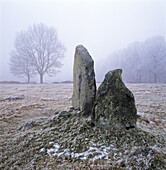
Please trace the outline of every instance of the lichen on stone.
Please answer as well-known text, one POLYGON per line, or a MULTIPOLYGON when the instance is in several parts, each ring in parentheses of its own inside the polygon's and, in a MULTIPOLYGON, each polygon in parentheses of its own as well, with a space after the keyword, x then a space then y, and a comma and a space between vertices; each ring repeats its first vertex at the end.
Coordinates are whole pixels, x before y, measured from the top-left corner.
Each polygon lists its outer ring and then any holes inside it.
POLYGON ((75 109, 79 109, 84 115, 90 115, 91 113, 91 112, 95 98, 96 92, 96 85, 94 67, 94 62, 92 58, 88 52, 86 48, 81 45, 79 45, 76 47, 74 59, 73 79, 73 91, 72 104, 75 109))
POLYGON ((136 127, 137 113, 135 103, 134 96, 130 90, 126 87, 122 80, 121 75, 122 71, 121 69, 117 69, 109 72, 105 75, 105 79, 104 80, 99 87, 97 92, 96 101, 92 111, 92 121, 95 125, 99 126, 103 126, 111 128, 120 129, 124 128, 128 129, 134 127, 136 127))

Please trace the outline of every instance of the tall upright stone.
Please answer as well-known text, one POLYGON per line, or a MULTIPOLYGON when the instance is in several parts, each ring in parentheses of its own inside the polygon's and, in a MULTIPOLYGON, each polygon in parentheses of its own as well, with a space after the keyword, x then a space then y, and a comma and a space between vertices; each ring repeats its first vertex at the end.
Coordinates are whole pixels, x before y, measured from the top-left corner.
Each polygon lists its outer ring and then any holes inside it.
POLYGON ((85 47, 81 45, 78 45, 75 50, 74 63, 73 82, 73 91, 72 104, 75 109, 79 109, 84 115, 90 115, 94 102, 96 94, 96 85, 94 69, 94 62, 92 58, 85 47))
POLYGON ((137 109, 136 111, 134 96, 131 91, 127 88, 123 82, 121 77, 122 71, 121 69, 117 69, 109 72, 105 75, 105 79, 99 87, 97 92, 96 101, 95 105, 93 109, 92 120, 93 123, 97 125, 115 129, 121 129, 125 128, 127 129, 136 127, 137 113, 137 109))

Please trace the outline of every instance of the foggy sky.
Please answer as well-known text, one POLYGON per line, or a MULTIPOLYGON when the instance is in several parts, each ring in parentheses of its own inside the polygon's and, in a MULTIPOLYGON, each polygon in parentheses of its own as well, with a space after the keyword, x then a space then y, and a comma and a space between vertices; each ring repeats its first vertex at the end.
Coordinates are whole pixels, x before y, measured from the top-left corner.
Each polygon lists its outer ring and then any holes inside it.
MULTIPOLYGON (((43 23, 49 26, 54 26, 57 31, 59 39, 63 42, 67 50, 63 63, 64 65, 59 73, 55 76, 51 78, 44 78, 44 81, 54 82, 55 81, 72 80, 73 72, 73 64, 74 52, 76 45, 82 44, 86 47, 93 58, 95 63, 96 76, 98 80, 102 79, 105 73, 103 75, 99 74, 104 66, 103 61, 108 59, 108 56, 116 50, 125 48, 129 44, 135 41, 143 41, 149 37, 159 35, 166 36, 166 4, 165 0, 0 0, 0 81, 11 80, 20 80, 12 75, 9 70, 10 52, 14 47, 14 42, 17 32, 24 30, 29 26, 35 23, 43 23)), ((20 79, 25 82, 26 78, 20 79)), ((39 82, 39 77, 35 80, 39 82)))

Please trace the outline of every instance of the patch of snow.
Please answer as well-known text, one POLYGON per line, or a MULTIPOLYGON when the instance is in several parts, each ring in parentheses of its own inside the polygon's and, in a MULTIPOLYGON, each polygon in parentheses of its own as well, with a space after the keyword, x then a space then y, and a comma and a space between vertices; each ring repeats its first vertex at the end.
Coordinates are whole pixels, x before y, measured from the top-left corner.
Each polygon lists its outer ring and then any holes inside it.
MULTIPOLYGON (((92 158, 91 158, 93 161, 97 159, 101 159, 103 158, 108 159, 108 156, 110 152, 108 151, 111 149, 116 150, 118 149, 115 149, 113 145, 107 146, 109 147, 104 146, 104 144, 102 143, 97 143, 97 144, 91 141, 90 144, 91 146, 86 151, 78 153, 72 152, 71 153, 69 149, 65 149, 61 152, 58 152, 59 148, 60 148, 59 144, 55 143, 53 146, 53 148, 47 149, 47 154, 50 156, 56 156, 58 157, 63 155, 66 156, 71 156, 73 158, 78 158, 82 160, 88 159, 87 158, 91 155, 92 155, 92 158), (94 156, 93 158, 93 156, 96 152, 98 154, 94 156)), ((48 143, 51 144, 53 144, 53 142, 48 143)), ((118 154, 114 153, 115 156, 118 154)))
POLYGON ((49 144, 53 144, 55 142, 49 142, 49 144))
POLYGON ((40 152, 43 152, 44 150, 44 148, 42 148, 41 147, 40 152))
POLYGON ((150 122, 148 122, 152 125, 156 125, 155 124, 154 122, 150 120, 150 122))
POLYGON ((145 113, 137 112, 137 116, 138 115, 142 117, 146 116, 145 115, 145 113))
MULTIPOLYGON (((50 157, 53 153, 54 156, 54 152, 55 154, 58 150, 60 146, 59 144, 55 143, 53 146, 54 148, 47 149, 47 153, 50 157)), ((52 142, 49 143, 54 144, 52 142)))

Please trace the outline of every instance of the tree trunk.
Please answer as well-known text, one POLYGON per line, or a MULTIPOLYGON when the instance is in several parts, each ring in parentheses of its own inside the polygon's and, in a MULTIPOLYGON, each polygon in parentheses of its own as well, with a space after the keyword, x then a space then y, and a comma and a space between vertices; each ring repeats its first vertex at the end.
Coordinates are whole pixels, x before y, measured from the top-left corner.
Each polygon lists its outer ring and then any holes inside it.
POLYGON ((40 84, 43 84, 43 74, 40 74, 40 84))
POLYGON ((154 73, 154 82, 157 83, 157 75, 158 74, 154 73))
POLYGON ((29 85, 30 81, 30 75, 27 75, 28 80, 27 82, 29 85))

